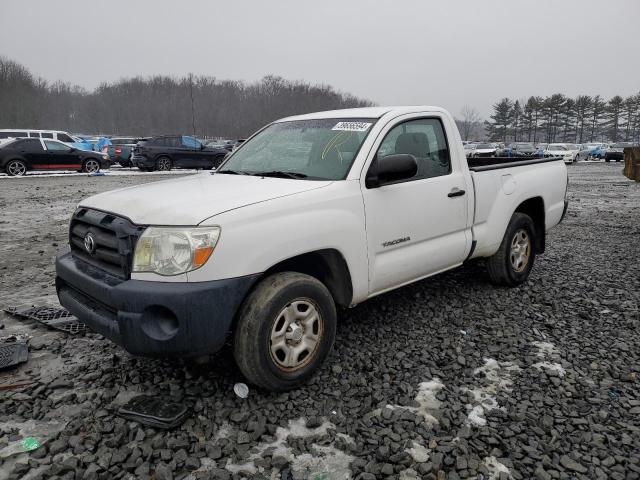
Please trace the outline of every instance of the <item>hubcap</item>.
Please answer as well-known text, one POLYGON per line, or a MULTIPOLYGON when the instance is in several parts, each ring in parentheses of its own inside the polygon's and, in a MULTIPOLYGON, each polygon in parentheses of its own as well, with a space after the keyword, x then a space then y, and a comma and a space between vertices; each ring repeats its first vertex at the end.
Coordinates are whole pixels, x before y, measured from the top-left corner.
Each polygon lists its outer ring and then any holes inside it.
POLYGON ((99 165, 97 161, 93 160, 88 160, 85 167, 87 172, 92 173, 93 173, 99 170, 99 165))
POLYGON ((298 369, 309 363, 316 353, 323 331, 323 325, 322 318, 315 304, 310 299, 297 299, 284 307, 274 321, 271 332, 270 341, 270 348, 271 358, 279 368, 289 371, 298 369))
POLYGON ((168 170, 170 165, 170 161, 167 159, 163 159, 165 158, 159 160, 158 170, 168 170))
POLYGON ((25 165, 20 162, 11 162, 9 166, 9 173, 14 176, 21 176, 25 174, 26 173, 26 169, 25 165))
POLYGON ((520 229, 515 234, 511 242, 510 259, 512 267, 515 272, 521 272, 525 270, 528 264, 531 250, 531 240, 526 230, 520 229))

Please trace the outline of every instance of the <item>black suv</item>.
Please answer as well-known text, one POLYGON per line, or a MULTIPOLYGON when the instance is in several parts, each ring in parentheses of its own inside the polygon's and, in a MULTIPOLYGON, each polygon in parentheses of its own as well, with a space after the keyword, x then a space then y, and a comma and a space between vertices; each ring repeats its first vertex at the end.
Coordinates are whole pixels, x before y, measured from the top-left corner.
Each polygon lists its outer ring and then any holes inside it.
POLYGON ((192 136, 169 135, 155 137, 138 142, 137 146, 133 148, 132 164, 142 170, 170 170, 174 168, 180 168, 211 169, 220 165, 225 157, 229 153, 225 148, 205 146, 192 136))

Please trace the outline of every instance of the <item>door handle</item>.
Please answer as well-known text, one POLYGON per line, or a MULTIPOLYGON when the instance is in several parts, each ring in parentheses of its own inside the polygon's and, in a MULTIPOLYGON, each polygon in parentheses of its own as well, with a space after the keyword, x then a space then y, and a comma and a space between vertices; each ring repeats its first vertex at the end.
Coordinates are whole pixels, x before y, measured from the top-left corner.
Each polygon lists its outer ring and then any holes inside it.
POLYGON ((451 198, 461 196, 466 194, 465 190, 462 190, 456 187, 450 191, 447 196, 451 198))

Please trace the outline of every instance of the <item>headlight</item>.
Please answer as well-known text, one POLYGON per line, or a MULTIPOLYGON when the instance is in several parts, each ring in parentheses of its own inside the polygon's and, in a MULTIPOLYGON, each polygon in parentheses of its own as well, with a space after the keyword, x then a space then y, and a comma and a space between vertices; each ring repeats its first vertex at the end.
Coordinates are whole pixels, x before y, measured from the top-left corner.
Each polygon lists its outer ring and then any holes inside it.
POLYGON ((152 272, 167 276, 182 274, 199 268, 207 262, 215 247, 220 235, 220 227, 195 227, 191 228, 177 227, 148 227, 141 236, 136 245, 133 263, 133 272, 152 272))

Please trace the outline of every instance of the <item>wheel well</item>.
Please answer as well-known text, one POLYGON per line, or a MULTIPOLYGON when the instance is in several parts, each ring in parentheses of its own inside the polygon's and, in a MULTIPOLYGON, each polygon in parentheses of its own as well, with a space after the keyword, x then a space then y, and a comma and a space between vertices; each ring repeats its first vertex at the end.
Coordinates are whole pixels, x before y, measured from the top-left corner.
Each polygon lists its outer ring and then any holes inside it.
POLYGON ((516 209, 514 213, 517 212, 528 215, 533 220, 535 228, 535 241, 536 253, 541 254, 545 251, 546 230, 545 223, 545 215, 544 202, 541 197, 534 197, 522 202, 516 209))
POLYGON ((325 249, 303 254, 284 260, 273 266, 263 273, 262 278, 277 272, 292 271, 306 274, 312 276, 320 281, 325 285, 332 295, 336 304, 340 306, 347 307, 350 305, 353 297, 353 291, 351 278, 349 270, 345 260, 341 253, 334 249, 325 249))

